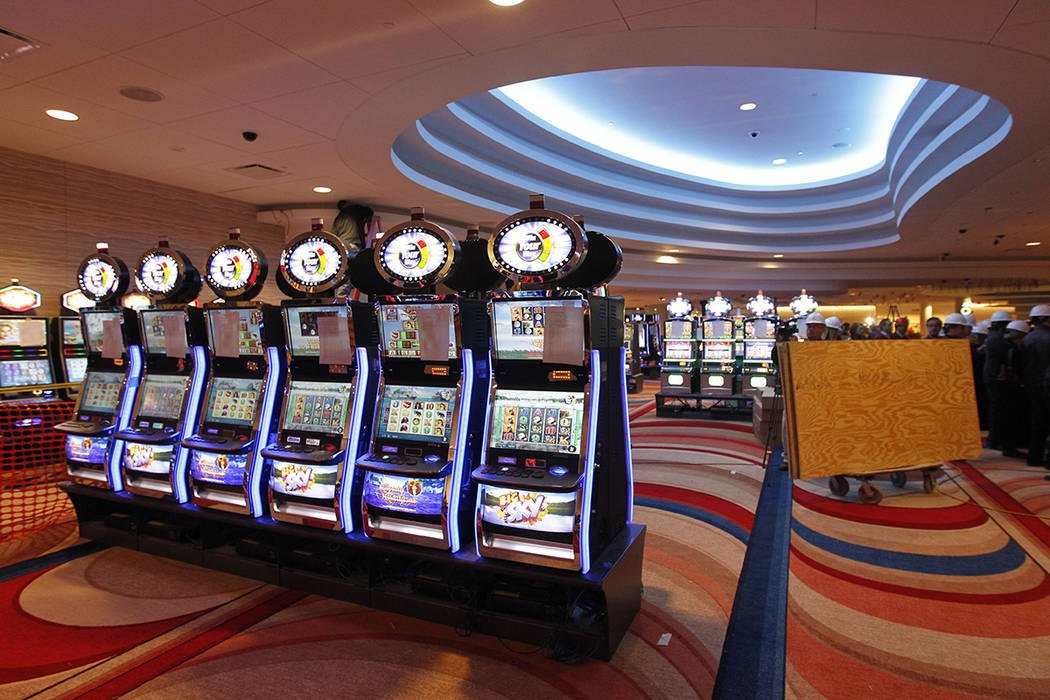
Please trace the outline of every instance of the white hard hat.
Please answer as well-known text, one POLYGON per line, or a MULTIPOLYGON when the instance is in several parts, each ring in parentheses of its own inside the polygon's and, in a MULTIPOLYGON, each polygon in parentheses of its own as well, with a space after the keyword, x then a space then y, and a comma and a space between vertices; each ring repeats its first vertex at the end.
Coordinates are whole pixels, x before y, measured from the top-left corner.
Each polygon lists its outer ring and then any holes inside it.
POLYGON ((1014 320, 1010 312, 1003 310, 998 310, 993 313, 990 319, 990 323, 1003 322, 1008 322, 1014 320))
POLYGON ((945 325, 956 325, 969 326, 971 325, 963 314, 955 312, 947 315, 942 323, 945 325))
POLYGON ((973 332, 978 334, 987 335, 990 329, 991 321, 989 320, 982 320, 976 324, 973 328, 973 332))
POLYGON ((966 321, 966 324, 972 328, 976 325, 976 320, 973 314, 972 313, 968 314, 962 314, 966 321))
POLYGON ((1029 318, 1042 317, 1050 317, 1050 305, 1043 304, 1039 304, 1032 308, 1029 314, 1029 318))
POLYGON ((1006 328, 1009 330, 1015 331, 1026 334, 1029 330, 1027 322, 1019 320, 1015 320, 1008 323, 1006 328))
POLYGON ((820 313, 815 311, 810 314, 806 317, 805 322, 808 325, 826 325, 825 317, 820 313))
POLYGON ((825 322, 826 327, 841 330, 843 325, 841 320, 836 316, 831 316, 826 319, 825 322))

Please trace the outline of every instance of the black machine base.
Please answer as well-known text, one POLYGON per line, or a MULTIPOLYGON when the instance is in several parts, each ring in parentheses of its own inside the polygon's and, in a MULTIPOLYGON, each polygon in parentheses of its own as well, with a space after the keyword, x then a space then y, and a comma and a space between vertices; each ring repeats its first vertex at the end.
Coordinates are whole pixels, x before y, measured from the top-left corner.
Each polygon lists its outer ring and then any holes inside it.
POLYGON ((662 417, 705 418, 716 416, 723 418, 742 420, 751 420, 754 395, 750 393, 741 394, 673 393, 657 393, 655 397, 656 407, 656 415, 662 417))
POLYGON ((75 507, 82 537, 178 560, 270 583, 449 625, 461 631, 480 633, 548 648, 554 658, 567 661, 587 657, 610 660, 639 609, 642 592, 641 574, 646 527, 630 523, 595 561, 589 574, 483 559, 471 551, 454 554, 370 538, 357 532, 346 534, 233 514, 184 504, 67 483, 62 485, 75 507))

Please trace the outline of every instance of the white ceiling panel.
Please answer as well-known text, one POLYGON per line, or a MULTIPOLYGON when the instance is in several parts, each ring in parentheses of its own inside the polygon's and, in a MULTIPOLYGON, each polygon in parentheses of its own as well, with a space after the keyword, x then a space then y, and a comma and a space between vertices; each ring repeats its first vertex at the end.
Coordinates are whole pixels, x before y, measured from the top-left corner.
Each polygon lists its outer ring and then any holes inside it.
MULTIPOLYGON (((0 104, 4 104, 3 113, 6 118, 86 142, 151 126, 148 122, 75 97, 68 96, 31 84, 23 84, 0 91, 0 104), (60 121, 47 116, 44 111, 53 108, 66 110, 79 114, 79 121, 60 121)), ((0 145, 7 145, 3 134, 0 134, 0 145)))
POLYGON ((463 48, 404 0, 347 3, 343 0, 321 0, 304 4, 298 0, 273 0, 268 3, 231 15, 232 19, 344 78, 354 78, 463 52, 463 48))
POLYGON ((753 0, 747 3, 736 0, 710 0, 702 3, 693 3, 666 9, 648 12, 626 18, 631 30, 655 29, 669 27, 714 26, 743 26, 813 28, 815 0, 753 0))
POLYGON ((232 148, 190 134, 176 127, 168 126, 155 126, 147 129, 117 135, 86 144, 81 144, 62 149, 51 156, 85 163, 84 158, 91 154, 104 157, 106 153, 119 153, 143 162, 150 170, 172 170, 226 158, 243 160, 245 155, 232 148), (72 154, 80 154, 81 158, 75 158, 72 154))
POLYGON ((229 146, 247 155, 245 161, 250 162, 252 155, 314 143, 323 140, 321 136, 247 106, 240 106, 198 116, 179 122, 179 127, 194 135, 229 146), (258 139, 252 143, 247 141, 241 136, 246 130, 258 133, 258 139))
POLYGON ((228 15, 258 5, 268 2, 268 0, 196 0, 201 4, 223 15, 228 15))
POLYGON ((821 0, 817 12, 816 28, 870 32, 898 32, 912 35, 983 41, 989 41, 1015 4, 1017 0, 926 0, 922 3, 911 0, 883 0, 877 3, 866 0, 821 0))
POLYGON ((237 24, 226 19, 219 19, 130 49, 123 54, 130 59, 240 102, 256 101, 328 83, 336 79, 333 75, 237 24))
POLYGON ((368 93, 346 82, 341 81, 254 103, 251 106, 271 116, 288 121, 330 139, 334 139, 342 122, 348 113, 365 101, 368 97, 368 93))
MULTIPOLYGON (((41 47, 6 61, 0 70, 0 89, 16 85, 58 71, 90 61, 105 54, 104 50, 89 44, 65 37, 52 34, 47 38, 37 35, 29 35, 30 39, 44 43, 41 47)), ((12 31, 22 31, 15 26, 6 24, 4 19, 0 18, 0 25, 12 31)))
POLYGON ((993 39, 993 43, 1045 56, 1050 56, 1050 3, 1043 0, 1020 0, 993 39))
POLYGON ((6 119, 0 118, 0 141, 4 147, 25 152, 43 154, 49 154, 53 151, 79 142, 78 138, 72 133, 62 133, 24 124, 6 119))
POLYGON ((390 70, 355 78, 348 82, 371 94, 376 94, 406 79, 446 64, 461 60, 470 55, 464 52, 457 55, 434 59, 390 70))
POLYGON ((625 17, 637 15, 647 12, 661 10, 688 5, 706 4, 707 0, 616 0, 617 7, 625 17))
POLYGON ((167 123, 205 113, 235 106, 235 101, 203 89, 118 55, 111 55, 34 81, 37 85, 68 95, 84 99, 156 123, 167 123), (123 97, 118 91, 125 86, 145 87, 161 92, 166 98, 159 102, 140 102, 123 97))
POLYGON ((530 0, 518 6, 502 7, 476 0, 414 0, 412 4, 459 44, 473 53, 483 53, 497 49, 543 39, 555 33, 601 22, 620 19, 620 13, 612 0, 575 0, 571 3, 560 0, 530 0))

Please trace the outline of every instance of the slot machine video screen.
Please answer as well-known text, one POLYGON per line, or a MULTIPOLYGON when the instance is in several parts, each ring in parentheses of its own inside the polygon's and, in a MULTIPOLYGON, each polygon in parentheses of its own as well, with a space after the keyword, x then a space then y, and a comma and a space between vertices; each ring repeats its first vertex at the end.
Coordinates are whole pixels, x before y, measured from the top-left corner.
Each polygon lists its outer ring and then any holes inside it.
POLYGON ((664 333, 665 341, 674 339, 683 340, 688 340, 693 338, 693 325, 690 321, 684 320, 669 320, 664 322, 664 333))
POLYGON ((580 454, 584 403, 584 392, 548 392, 524 390, 496 389, 490 422, 489 448, 496 448, 580 454))
POLYGON ((448 387, 401 386, 388 384, 383 387, 376 423, 376 438, 401 439, 435 443, 446 443, 450 442, 456 406, 456 389, 448 387))
POLYGON ((0 346, 33 347, 43 346, 47 344, 46 328, 48 322, 44 319, 18 318, 2 318, 0 322, 0 346))
POLYGON ((733 344, 730 340, 723 342, 705 342, 703 346, 703 360, 708 361, 731 361, 733 358, 733 344))
POLYGON ((36 360, 19 360, 0 362, 0 387, 14 387, 47 384, 52 383, 52 373, 50 363, 46 358, 36 360))
MULTIPOLYGON (((507 360, 543 360, 547 309, 555 305, 583 309, 583 300, 563 301, 546 301, 541 299, 516 301, 492 304, 494 343, 497 358, 507 360)), ((580 337, 580 356, 583 356, 583 338, 580 337)))
POLYGON ((62 341, 64 345, 84 345, 84 338, 81 325, 79 319, 69 318, 63 318, 61 321, 62 341))
POLYGON ((143 381, 140 388, 141 398, 139 406, 138 415, 143 417, 174 420, 181 414, 184 394, 187 388, 185 377, 148 374, 143 381))
POLYGON ((745 322, 744 333, 744 337, 748 339, 767 339, 774 340, 776 336, 776 325, 767 319, 757 319, 751 320, 745 322))
MULTIPOLYGON (((408 304, 384 305, 380 307, 379 320, 382 339, 382 347, 387 356, 396 357, 419 358, 421 354, 419 310, 424 307, 408 304)), ((425 305, 429 308, 437 307, 447 309, 449 324, 449 360, 458 357, 453 310, 453 305, 425 305)))
POLYGON ((243 486, 248 459, 248 454, 221 454, 204 452, 193 450, 190 465, 190 472, 194 479, 229 486, 243 486))
POLYGON ((263 379, 213 377, 209 393, 204 422, 210 422, 244 426, 253 426, 256 405, 259 399, 263 383, 263 379))
POLYGON ((269 485, 273 491, 287 495, 330 500, 334 499, 340 464, 330 465, 299 464, 274 460, 269 485))
POLYGON ((84 328, 86 335, 86 343, 88 352, 101 352, 103 346, 104 334, 104 322, 113 320, 120 321, 122 317, 121 311, 89 312, 83 312, 84 328))
POLYGON ((66 381, 72 383, 83 382, 87 367, 87 357, 68 357, 64 358, 66 375, 66 381))
POLYGON ((214 309, 207 312, 209 338, 213 340, 216 336, 216 327, 214 323, 217 314, 225 314, 236 313, 238 317, 238 355, 264 355, 264 350, 261 337, 262 311, 253 307, 244 309, 214 309))
POLYGON ((123 373, 115 372, 92 371, 86 375, 82 389, 78 409, 82 411, 88 411, 111 414, 116 412, 121 396, 124 377, 123 373))
POLYGON ((158 445, 135 443, 126 443, 124 453, 122 457, 122 463, 125 469, 156 474, 170 474, 172 458, 174 451, 174 445, 158 445))
POLYGON ((369 506, 420 515, 440 515, 443 511, 446 478, 423 478, 374 472, 368 472, 364 479, 363 499, 369 506))
POLYGON ((342 434, 346 423, 351 395, 351 385, 347 383, 322 382, 291 380, 286 395, 282 429, 318 432, 333 434, 342 434))
POLYGON ((731 339, 733 336, 733 324, 731 320, 725 319, 719 319, 715 320, 707 320, 703 321, 703 339, 731 339))
POLYGON ((745 360, 754 361, 771 361, 774 343, 770 342, 759 342, 753 341, 745 343, 745 360))
POLYGON ((690 360, 694 359, 694 345, 691 341, 683 340, 665 340, 664 351, 664 360, 690 360))
POLYGON ((348 309, 344 306, 325 305, 313 307, 287 307, 285 311, 287 334, 290 352, 296 356, 320 356, 320 337, 317 319, 321 317, 332 316, 338 316, 344 319, 348 318, 348 309))
MULTIPOLYGON (((176 317, 184 320, 184 312, 180 310, 172 310, 168 311, 142 311, 143 340, 146 352, 153 354, 164 354, 166 350, 166 333, 164 323, 164 317, 176 317)), ((183 344, 185 344, 185 323, 178 324, 183 332, 183 344)))
POLYGON ((493 524, 533 531, 553 533, 570 533, 574 531, 576 507, 576 492, 544 492, 498 487, 483 483, 480 488, 481 517, 483 521, 493 524))

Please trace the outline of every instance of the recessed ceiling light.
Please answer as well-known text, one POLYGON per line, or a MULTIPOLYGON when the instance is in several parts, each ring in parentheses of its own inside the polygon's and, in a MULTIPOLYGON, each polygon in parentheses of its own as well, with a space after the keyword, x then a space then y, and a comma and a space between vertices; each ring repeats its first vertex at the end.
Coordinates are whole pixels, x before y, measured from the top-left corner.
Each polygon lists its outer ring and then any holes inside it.
POLYGON ((771 257, 776 258, 783 258, 784 256, 784 254, 775 254, 771 257))
POLYGON ((126 98, 137 101, 146 102, 158 102, 164 100, 164 95, 156 90, 139 86, 127 86, 120 89, 119 93, 126 98))
POLYGON ((76 121, 80 117, 76 114, 65 110, 57 109, 49 109, 45 111, 46 115, 55 119, 66 121, 76 121))
POLYGON ((765 263, 760 266, 765 269, 776 269, 780 266, 779 265, 775 263, 765 263))
POLYGON ((784 158, 777 158, 772 161, 772 164, 777 165, 782 165, 786 163, 788 159, 784 158))
POLYGON ((674 257, 669 255, 662 255, 656 258, 656 262, 666 264, 677 264, 678 260, 674 257))
POLYGON ((332 188, 327 186, 316 186, 312 188, 314 193, 332 193, 332 188))
POLYGON ((520 4, 525 0, 488 0, 494 5, 506 7, 520 4))
POLYGON ((672 253, 680 253, 680 249, 670 249, 665 252, 672 253))
POLYGON ((1029 246, 1036 246, 1041 245, 1041 241, 1030 241, 1032 242, 1028 242, 1024 245, 1029 246))
POLYGON ((739 105, 739 110, 744 111, 751 111, 757 108, 757 104, 752 102, 747 102, 739 105))

